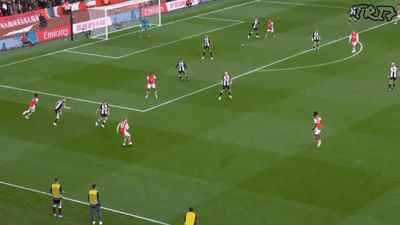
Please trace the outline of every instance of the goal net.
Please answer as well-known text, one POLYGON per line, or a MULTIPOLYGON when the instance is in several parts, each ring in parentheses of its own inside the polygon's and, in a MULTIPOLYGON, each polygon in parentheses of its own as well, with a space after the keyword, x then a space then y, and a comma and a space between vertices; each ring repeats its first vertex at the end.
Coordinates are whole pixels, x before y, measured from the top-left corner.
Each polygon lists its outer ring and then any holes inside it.
POLYGON ((160 26, 161 24, 161 0, 131 0, 116 4, 92 8, 88 8, 91 22, 97 24, 90 29, 92 39, 93 38, 104 39, 109 39, 109 34, 115 32, 124 30, 135 27, 140 27, 141 19, 146 18, 151 26, 155 25, 160 26))

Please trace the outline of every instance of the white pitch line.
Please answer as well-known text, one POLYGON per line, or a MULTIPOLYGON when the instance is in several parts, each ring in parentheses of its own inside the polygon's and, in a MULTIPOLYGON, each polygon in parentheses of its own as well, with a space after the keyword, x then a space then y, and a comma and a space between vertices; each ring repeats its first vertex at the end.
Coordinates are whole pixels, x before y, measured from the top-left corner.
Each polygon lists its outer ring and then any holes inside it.
MULTIPOLYGON (((92 42, 81 45, 76 46, 52 52, 37 56, 31 57, 26 59, 20 60, 5 64, 0 65, 0 68, 6 67, 17 64, 37 59, 49 56, 56 54, 61 53, 67 50, 71 50, 79 48, 96 44, 110 40, 122 37, 140 32, 140 30, 136 30, 136 31, 125 33, 123 34, 110 37, 106 41, 105 39, 92 42)), ((250 1, 243 3, 231 6, 201 14, 198 15, 185 18, 166 23, 160 26, 155 27, 150 29, 158 28, 177 23, 188 20, 193 19, 200 16, 203 16, 223 11, 228 10, 239 7, 256 2, 258 0, 252 0, 254 1, 250 1)))
POLYGON ((197 18, 209 20, 225 21, 228 22, 237 22, 242 23, 245 21, 239 20, 229 19, 221 18, 211 17, 207 17, 197 16, 199 17, 195 17, 197 18))
MULTIPOLYGON (((195 91, 165 102, 143 110, 127 107, 115 105, 109 105, 116 108, 139 112, 147 112, 160 107, 190 96, 201 92, 216 86, 220 84, 218 83, 211 85, 195 91)), ((309 49, 296 54, 282 59, 260 67, 254 69, 247 72, 241 74, 231 79, 236 79, 240 77, 245 76, 251 73, 264 69, 268 67, 290 59, 306 53, 313 50, 309 49)), ((54 94, 26 89, 9 86, 0 84, 0 87, 27 92, 34 93, 39 93, 45 95, 59 97, 65 97, 61 95, 54 94)), ((360 34, 368 31, 373 30, 386 25, 393 22, 388 22, 386 23, 380 24, 369 28, 359 32, 360 34)), ((66 97, 66 98, 72 99, 77 101, 90 103, 95 104, 100 104, 100 102, 71 97, 66 97)), ((348 38, 347 36, 340 38, 322 45, 320 46, 323 47, 329 45, 348 38)))
POLYGON ((53 55, 59 53, 60 53, 64 50, 62 50, 58 51, 52 52, 37 56, 32 57, 17 61, 5 64, 0 65, 0 69, 1 68, 13 65, 20 63, 21 63, 33 60, 40 58, 41 58, 53 55))
MULTIPOLYGON (((165 105, 187 97, 192 95, 203 91, 216 86, 220 84, 218 83, 195 91, 179 97, 157 105, 143 110, 113 105, 113 107, 134 111, 141 112, 147 112, 165 105)), ((245 73, 239 75, 233 78, 234 79, 238 78, 263 69, 267 67, 281 62, 306 53, 312 49, 307 50, 277 61, 267 65, 260 67, 245 73)), ((170 24, 182 21, 187 20, 201 16, 222 11, 256 2, 259 0, 255 0, 217 10, 195 16, 176 21, 169 23, 170 24)), ((12 65, 21 62, 29 61, 30 60, 54 54, 68 50, 66 49, 55 52, 43 55, 30 58, 3 65, 0 65, 0 68, 6 66, 12 65)), ((380 24, 364 30, 358 33, 363 33, 380 27, 388 24, 392 22, 388 22, 386 23, 380 24)), ((4 85, 0 85, 0 87, 30 92, 36 92, 31 90, 23 89, 18 88, 4 85)), ((97 102, 89 101, 84 99, 72 98, 78 101, 93 103, 100 104, 97 102)), ((320 46, 322 47, 328 44, 331 44, 336 42, 348 38, 344 37, 320 46)), ((74 49, 77 48, 93 44, 96 43, 88 43, 83 45, 72 47, 68 49, 74 49)), ((61 95, 57 95, 48 93, 41 92, 37 92, 46 95, 61 97, 61 95)), ((128 35, 129 34, 124 34, 119 36, 113 37, 116 38, 122 36, 128 35)), ((106 40, 102 40, 97 42, 101 42, 106 40)), ((130 33, 135 33, 134 31, 130 33)))
MULTIPOLYGON (((201 92, 216 86, 220 84, 218 83, 211 85, 195 91, 176 98, 170 100, 165 102, 143 110, 127 107, 115 105, 109 105, 116 108, 139 112, 147 112, 152 110, 174 102, 179 100, 201 92)), ((268 67, 290 59, 306 53, 312 51, 312 49, 309 49, 293 55, 279 60, 266 65, 262 66, 241 74, 231 79, 236 79, 249 74, 255 72, 262 70, 268 67)), ((54 94, 43 92, 25 89, 4 85, 0 85, 0 87, 22 91, 41 94, 50 96, 61 97, 65 97, 61 95, 54 94)), ((66 97, 66 98, 72 99, 77 101, 90 103, 95 104, 100 104, 100 102, 71 97, 66 97)), ((377 25, 359 32, 360 34, 380 27, 392 22, 388 22, 381 24, 377 25)), ((329 45, 348 38, 347 36, 340 38, 322 45, 320 46, 323 47, 329 45)))
POLYGON ((289 5, 302 6, 317 7, 326 8, 343 9, 349 9, 345 7, 344 7, 329 5, 322 5, 310 4, 294 2, 289 2, 275 1, 263 0, 259 0, 259 2, 269 3, 274 4, 289 5))
MULTIPOLYGON (((99 102, 73 97, 56 94, 39 91, 21 88, 11 86, 0 84, 0 88, 10 89, 20 91, 32 93, 37 93, 42 95, 56 97, 60 98, 64 97, 67 99, 76 100, 74 101, 82 102, 99 105, 102 104, 99 102)), ((143 110, 139 109, 122 106, 110 104, 111 107, 122 109, 126 110, 139 112, 143 112, 143 110)))
MULTIPOLYGON (((154 29, 169 25, 193 19, 207 15, 217 13, 223 11, 228 10, 239 7, 256 2, 258 0, 253 0, 247 2, 231 6, 216 10, 194 16, 189 17, 177 20, 163 24, 160 26, 152 27, 148 29, 154 29)), ((136 33, 142 32, 140 31, 142 30, 139 30, 135 31, 119 35, 111 37, 108 38, 108 40, 119 38, 122 37, 136 33)), ((107 41, 107 40, 101 40, 97 42, 91 44, 96 44, 100 42, 107 41)), ((90 42, 89 45, 91 45, 90 42)))
POLYGON ((348 60, 356 56, 363 51, 363 45, 360 41, 359 43, 360 45, 360 49, 355 54, 351 54, 351 55, 344 58, 339 59, 332 61, 324 63, 317 64, 305 66, 293 67, 285 68, 269 69, 265 69, 257 71, 258 72, 269 72, 284 71, 297 70, 302 69, 306 69, 319 67, 333 64, 348 60))
POLYGON ((77 51, 73 51, 68 49, 63 51, 66 52, 90 56, 112 59, 119 59, 127 57, 133 55, 149 51, 158 48, 162 47, 182 41, 188 39, 198 36, 213 32, 227 28, 243 23, 245 21, 214 18, 200 17, 195 17, 193 18, 206 19, 210 19, 223 21, 228 22, 235 22, 235 24, 233 24, 226 26, 214 29, 204 32, 189 36, 179 39, 161 44, 157 45, 137 51, 129 53, 119 56, 113 56, 103 55, 91 53, 77 51))
POLYGON ((117 57, 116 57, 105 55, 96 54, 84 52, 76 51, 68 50, 63 51, 66 52, 76 54, 91 56, 103 58, 112 59, 117 59, 117 57))
MULTIPOLYGON (((143 112, 147 112, 155 109, 160 107, 174 102, 179 100, 190 96, 201 92, 214 87, 220 85, 220 83, 216 83, 211 85, 195 91, 179 97, 154 106, 143 110, 143 112)), ((258 71, 268 67, 279 63, 290 59, 306 53, 310 51, 312 51, 312 49, 307 49, 309 50, 306 50, 288 57, 275 61, 271 63, 254 69, 247 72, 241 74, 232 78, 232 80, 235 79, 239 78, 258 71)))
MULTIPOLYGON (((241 77, 246 76, 249 74, 259 71, 271 66, 288 60, 307 53, 311 51, 313 51, 313 49, 309 49, 298 53, 281 59, 265 65, 241 74, 232 78, 233 79, 237 79, 241 77)), ((179 100, 190 96, 196 94, 214 87, 220 85, 220 83, 216 83, 211 85, 195 91, 165 102, 143 110, 143 112, 147 112, 163 106, 174 102, 179 100)), ((391 23, 392 22, 387 22, 371 27, 359 32, 359 34, 367 32, 371 30, 373 30, 391 23)), ((343 37, 324 44, 319 47, 322 47, 327 46, 348 38, 348 36, 343 37)))
POLYGON ((244 23, 241 21, 233 24, 232 24, 218 28, 217 28, 200 33, 182 38, 171 41, 161 44, 157 45, 147 48, 137 51, 125 54, 117 57, 116 59, 120 59, 123 58, 137 54, 145 52, 158 48, 173 44, 184 40, 191 39, 191 38, 203 35, 217 31, 224 29, 244 23))
MULTIPOLYGON (((104 210, 108 211, 127 216, 143 220, 159 224, 164 225, 168 225, 170 224, 166 223, 160 221, 145 217, 129 213, 118 210, 117 210, 102 206, 101 208, 104 210)), ((26 187, 14 184, 8 183, 9 182, 0 181, 0 184, 11 187, 19 189, 36 193, 48 196, 52 196, 50 195, 52 194, 45 192, 35 189, 26 187)), ((65 200, 84 205, 90 205, 86 202, 66 197, 63 197, 63 200, 65 200)))

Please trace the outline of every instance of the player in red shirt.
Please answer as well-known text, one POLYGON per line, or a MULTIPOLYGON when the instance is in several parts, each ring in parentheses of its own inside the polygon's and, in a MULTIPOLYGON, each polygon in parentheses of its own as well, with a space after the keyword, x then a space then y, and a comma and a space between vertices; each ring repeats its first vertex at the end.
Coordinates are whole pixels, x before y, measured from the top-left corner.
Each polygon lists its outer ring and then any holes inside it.
POLYGON ((265 39, 267 38, 270 33, 271 33, 273 38, 275 37, 274 29, 274 25, 272 20, 270 19, 268 19, 267 24, 267 32, 264 38, 265 39))
POLYGON ((314 126, 312 130, 314 131, 315 136, 317 144, 317 148, 319 148, 321 145, 321 139, 320 134, 322 130, 322 122, 321 118, 318 113, 319 112, 314 111, 313 115, 314 121, 314 126))
POLYGON ((128 119, 126 118, 120 122, 117 127, 117 133, 122 134, 124 138, 123 143, 123 147, 127 146, 126 145, 130 146, 132 145, 131 136, 129 132, 128 133, 129 128, 128 119))
POLYGON ((36 106, 39 100, 38 95, 39 94, 35 93, 34 96, 30 102, 27 110, 22 113, 23 117, 24 115, 26 119, 29 119, 30 117, 36 109, 36 106))
POLYGON ((357 32, 353 30, 349 37, 349 42, 351 42, 353 47, 352 52, 352 54, 356 52, 356 46, 359 41, 359 36, 357 32))
POLYGON ((23 33, 22 33, 21 37, 22 47, 25 47, 34 46, 34 43, 28 39, 26 32, 25 32, 23 33))
POLYGON ((155 97, 158 98, 156 86, 156 75, 155 77, 154 73, 150 72, 148 76, 147 77, 147 86, 145 98, 148 98, 148 96, 151 88, 152 89, 154 90, 155 97))

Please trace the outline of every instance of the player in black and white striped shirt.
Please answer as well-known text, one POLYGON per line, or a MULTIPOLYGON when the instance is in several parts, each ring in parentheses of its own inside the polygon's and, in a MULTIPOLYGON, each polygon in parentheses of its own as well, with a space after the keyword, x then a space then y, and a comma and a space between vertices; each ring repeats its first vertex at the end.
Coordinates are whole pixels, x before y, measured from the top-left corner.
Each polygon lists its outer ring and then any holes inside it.
POLYGON ((224 91, 224 89, 228 89, 229 93, 228 91, 228 97, 231 98, 232 98, 231 92, 232 80, 229 74, 227 73, 229 72, 224 72, 224 76, 223 74, 221 81, 221 87, 222 85, 220 92, 220 94, 218 100, 220 100, 222 99, 222 95, 224 91))
POLYGON ((55 126, 59 125, 57 123, 60 118, 60 117, 62 114, 62 112, 63 108, 68 109, 70 109, 70 107, 66 106, 66 98, 64 98, 60 99, 60 100, 56 102, 54 110, 56 115, 56 117, 53 123, 54 127, 55 126))
POLYGON ((189 79, 188 75, 186 73, 187 68, 187 64, 184 62, 182 58, 180 58, 177 63, 176 66, 176 67, 178 70, 178 76, 182 81, 185 78, 187 80, 189 79))
POLYGON ((319 49, 320 43, 321 38, 318 30, 317 29, 314 33, 313 31, 311 38, 313 42, 313 47, 314 51, 319 49))
POLYGON ((389 70, 389 77, 388 75, 389 80, 388 87, 389 87, 389 91, 393 90, 395 86, 396 81, 398 72, 398 70, 394 62, 392 62, 390 67, 389 70))
POLYGON ((254 31, 255 33, 257 38, 259 38, 259 34, 258 31, 259 25, 260 23, 258 18, 254 18, 256 19, 252 20, 251 26, 251 30, 248 35, 248 37, 249 39, 254 31))
POLYGON ((352 19, 353 21, 354 19, 355 24, 357 21, 356 15, 357 13, 357 8, 354 6, 350 7, 348 14, 349 14, 348 24, 349 23, 350 25, 352 19))
POLYGON ((101 121, 101 127, 104 128, 107 121, 108 117, 110 113, 109 105, 108 105, 107 101, 104 100, 97 110, 96 112, 98 113, 99 111, 99 117, 95 123, 95 126, 98 126, 101 121))
POLYGON ((205 35, 204 39, 203 40, 203 49, 202 58, 200 59, 204 59, 205 57, 206 50, 208 50, 212 61, 213 59, 213 54, 211 48, 211 37, 210 39, 209 35, 205 35))

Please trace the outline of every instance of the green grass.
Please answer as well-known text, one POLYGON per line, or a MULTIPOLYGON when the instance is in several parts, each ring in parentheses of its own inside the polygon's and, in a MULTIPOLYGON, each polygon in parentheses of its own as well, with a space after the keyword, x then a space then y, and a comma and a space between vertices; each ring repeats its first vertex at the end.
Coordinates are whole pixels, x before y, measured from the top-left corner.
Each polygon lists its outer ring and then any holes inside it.
MULTIPOLYGON (((359 54, 348 60, 319 67, 279 71, 249 71, 274 63, 268 69, 281 69, 332 62, 350 56, 351 47, 346 39, 280 62, 275 62, 311 48, 310 34, 316 29, 320 30, 323 44, 345 37, 354 29, 360 31, 376 26, 381 23, 363 20, 351 26, 347 24, 348 1, 319 1, 297 0, 301 5, 254 2, 203 16, 245 21, 236 25, 232 22, 194 18, 152 29, 150 38, 141 38, 131 30, 112 34, 110 40, 73 49, 77 51, 116 57, 133 54, 116 60, 62 52, 1 68, 0 84, 99 102, 106 98, 111 104, 143 110, 174 100, 170 103, 146 112, 111 108, 111 115, 105 129, 95 127, 97 105, 73 100, 66 102, 73 109, 65 110, 58 127, 53 127, 53 107, 58 98, 41 94, 37 111, 29 121, 20 116, 33 94, 0 87, 0 154, 0 180, 46 192, 55 176, 59 178, 69 198, 85 201, 90 184, 97 183, 103 206, 177 225, 182 223, 182 216, 189 206, 194 207, 199 217, 199 224, 226 225, 395 225, 399 222, 398 206, 400 191, 398 136, 400 125, 399 90, 387 92, 387 71, 389 63, 398 59, 400 51, 396 48, 397 26, 390 24, 359 34, 365 49, 359 54), (256 16, 262 19, 261 36, 264 37, 266 17, 273 18, 277 35, 274 39, 247 39, 251 19, 256 16), (123 149, 121 137, 115 133, 116 124, 125 116, 130 120, 135 146, 123 149), (233 99, 224 98, 218 102, 219 79, 226 69, 233 77, 245 74, 233 82, 233 99), (316 150, 312 130, 312 113, 319 110, 324 124, 322 148, 316 150), (160 99, 144 99, 146 74, 152 70, 157 76, 160 99), (213 42, 214 60, 200 60, 203 34, 209 32, 213 42), (191 82, 182 82, 177 79, 175 65, 180 56, 188 63, 191 82), (340 8, 318 7, 309 4, 335 6, 340 8), (212 86, 198 93, 191 93, 212 86)), ((0 184, 0 224, 9 225, 89 224, 89 211, 86 206, 64 200, 65 218, 61 221, 51 218, 51 197, 0 184)), ((96 41, 83 39, 73 43, 60 40, 0 54, 1 65, 96 41)), ((222 0, 166 14, 163 19, 164 24, 246 2, 242 0, 222 0)), ((154 223, 103 210, 104 224, 150 225, 154 223)), ((371 3, 396 5, 396 1, 375 1, 371 3)))

